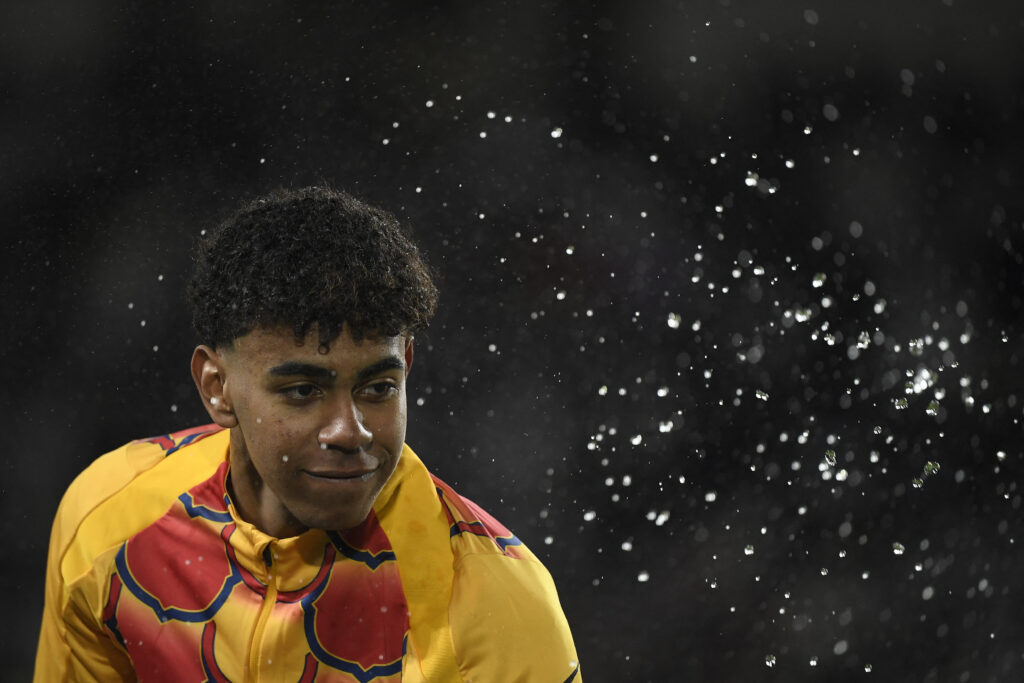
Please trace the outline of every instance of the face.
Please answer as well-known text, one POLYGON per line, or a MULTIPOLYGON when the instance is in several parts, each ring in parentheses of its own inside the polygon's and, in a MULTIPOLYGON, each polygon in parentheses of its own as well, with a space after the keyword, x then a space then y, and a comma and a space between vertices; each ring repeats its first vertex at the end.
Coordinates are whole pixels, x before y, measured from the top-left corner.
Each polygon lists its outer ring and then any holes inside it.
POLYGON ((309 528, 346 529, 364 522, 377 496, 396 467, 405 438, 407 416, 406 379, 412 360, 412 339, 401 336, 365 338, 357 343, 346 330, 321 354, 315 328, 299 345, 291 328, 263 328, 236 339, 230 348, 215 350, 199 346, 193 358, 193 373, 210 414, 218 424, 231 428, 231 496, 241 515, 266 533, 279 537, 293 536, 309 528))

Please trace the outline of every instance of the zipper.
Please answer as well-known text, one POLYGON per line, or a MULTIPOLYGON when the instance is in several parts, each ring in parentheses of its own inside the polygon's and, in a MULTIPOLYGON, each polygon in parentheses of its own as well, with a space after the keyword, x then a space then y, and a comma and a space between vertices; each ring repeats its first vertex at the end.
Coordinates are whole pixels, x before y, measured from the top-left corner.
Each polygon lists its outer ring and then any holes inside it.
POLYGON ((254 628, 250 644, 249 661, 249 671, 246 680, 253 681, 258 681, 261 662, 261 645, 265 628, 276 601, 276 597, 278 592, 272 566, 272 553, 269 544, 264 548, 263 559, 267 567, 267 573, 266 592, 254 628))

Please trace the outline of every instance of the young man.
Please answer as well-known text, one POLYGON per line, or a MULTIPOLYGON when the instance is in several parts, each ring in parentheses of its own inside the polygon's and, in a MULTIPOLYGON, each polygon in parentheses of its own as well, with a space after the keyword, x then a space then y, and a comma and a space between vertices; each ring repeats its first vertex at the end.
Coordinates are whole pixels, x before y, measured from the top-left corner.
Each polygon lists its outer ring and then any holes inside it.
POLYGON ((499 522, 430 474, 406 443, 406 378, 413 362, 414 335, 427 325, 438 295, 421 254, 392 217, 341 192, 312 188, 277 194, 250 204, 202 240, 189 295, 201 342, 192 356, 192 376, 214 424, 128 444, 99 458, 69 486, 54 523, 48 563, 45 609, 36 664, 35 681, 430 681, 581 681, 575 649, 549 574, 533 554, 499 522))

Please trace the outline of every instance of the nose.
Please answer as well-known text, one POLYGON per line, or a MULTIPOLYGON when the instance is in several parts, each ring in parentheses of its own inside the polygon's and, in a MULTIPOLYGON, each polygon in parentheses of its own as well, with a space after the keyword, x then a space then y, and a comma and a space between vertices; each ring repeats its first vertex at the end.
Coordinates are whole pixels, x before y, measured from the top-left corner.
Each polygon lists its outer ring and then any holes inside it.
POLYGON ((373 436, 365 425, 362 413, 352 400, 342 400, 335 405, 327 422, 318 433, 318 440, 323 448, 336 448, 343 451, 353 452, 367 446, 372 442, 373 436))

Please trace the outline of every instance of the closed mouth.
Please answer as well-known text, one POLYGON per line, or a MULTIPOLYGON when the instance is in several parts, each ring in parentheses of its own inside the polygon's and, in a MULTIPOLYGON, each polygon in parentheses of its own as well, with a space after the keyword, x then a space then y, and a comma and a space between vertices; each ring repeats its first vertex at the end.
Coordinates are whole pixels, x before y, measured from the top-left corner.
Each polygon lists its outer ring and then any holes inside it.
POLYGON ((376 473, 377 468, 370 470, 326 470, 318 471, 302 470, 309 476, 320 479, 335 480, 343 480, 354 481, 356 480, 367 481, 376 473))

